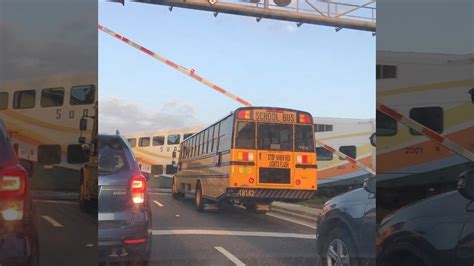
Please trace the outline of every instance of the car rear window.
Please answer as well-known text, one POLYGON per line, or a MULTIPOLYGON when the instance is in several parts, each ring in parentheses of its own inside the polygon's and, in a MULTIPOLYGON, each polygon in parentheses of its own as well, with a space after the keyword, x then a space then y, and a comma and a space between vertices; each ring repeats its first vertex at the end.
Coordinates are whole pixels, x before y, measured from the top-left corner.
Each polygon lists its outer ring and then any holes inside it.
POLYGON ((110 174, 118 172, 125 169, 129 169, 127 158, 127 154, 129 151, 126 146, 123 142, 121 138, 113 136, 99 136, 99 172, 102 174, 110 174))

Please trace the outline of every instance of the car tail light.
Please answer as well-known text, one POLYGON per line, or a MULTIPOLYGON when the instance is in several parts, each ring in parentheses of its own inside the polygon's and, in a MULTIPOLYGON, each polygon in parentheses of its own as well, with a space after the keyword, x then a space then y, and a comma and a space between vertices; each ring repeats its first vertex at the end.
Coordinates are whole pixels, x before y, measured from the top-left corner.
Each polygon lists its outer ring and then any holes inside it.
POLYGON ((7 167, 0 172, 0 196, 3 198, 8 198, 12 197, 14 198, 21 197, 25 195, 27 179, 27 172, 22 168, 18 166, 11 167, 7 167))
POLYGON ((125 239, 124 242, 126 244, 138 244, 145 243, 146 239, 147 238, 138 238, 134 239, 125 239))
POLYGON ((238 158, 239 160, 248 161, 253 161, 254 159, 254 153, 252 152, 239 152, 238 154, 238 158))
POLYGON ((239 110, 237 117, 238 115, 238 119, 244 119, 249 120, 250 118, 250 110, 241 110, 240 112, 239 110))
POLYGON ((132 199, 135 204, 139 204, 143 203, 145 199, 146 185, 146 181, 145 177, 141 175, 137 175, 132 178, 131 183, 131 189, 132 199))
POLYGON ((306 155, 297 155, 297 163, 300 164, 304 164, 308 163, 308 156, 306 155))

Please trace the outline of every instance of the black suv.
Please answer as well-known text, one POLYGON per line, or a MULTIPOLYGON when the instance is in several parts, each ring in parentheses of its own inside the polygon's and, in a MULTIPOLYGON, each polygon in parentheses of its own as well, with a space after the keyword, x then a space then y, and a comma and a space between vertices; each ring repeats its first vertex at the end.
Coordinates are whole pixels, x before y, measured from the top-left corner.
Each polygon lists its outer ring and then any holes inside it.
POLYGON ((474 169, 462 173, 458 179, 458 191, 452 191, 427 198, 405 207, 388 216, 381 222, 381 226, 377 233, 377 265, 404 265, 408 266, 417 265, 466 265, 473 266, 474 260, 474 169))
POLYGON ((150 255, 152 238, 150 233, 151 221, 151 214, 147 186, 147 181, 141 173, 136 160, 127 141, 121 135, 99 135, 98 139, 99 155, 99 175, 98 182, 99 188, 98 241, 100 261, 119 261, 147 263, 150 255))
POLYGON ((354 190, 335 197, 325 203, 322 215, 318 218, 316 231, 317 241, 317 252, 321 259, 323 265, 360 265, 375 264, 375 232, 376 216, 375 177, 369 177, 365 182, 363 188, 354 190))
POLYGON ((22 161, 23 167, 20 163, 10 142, 6 128, 0 118, 0 265, 39 265, 39 252, 38 235, 36 221, 36 217, 29 189, 28 180, 31 175, 32 165, 26 161, 22 161), (25 170, 26 167, 29 171, 25 170))

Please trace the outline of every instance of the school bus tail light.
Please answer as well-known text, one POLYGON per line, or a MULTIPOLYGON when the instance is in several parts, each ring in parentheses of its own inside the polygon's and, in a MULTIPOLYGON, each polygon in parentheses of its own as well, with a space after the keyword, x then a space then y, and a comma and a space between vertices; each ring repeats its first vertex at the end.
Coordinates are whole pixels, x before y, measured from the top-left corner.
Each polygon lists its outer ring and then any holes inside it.
POLYGON ((249 178, 248 182, 251 184, 253 184, 255 182, 254 178, 249 178))
POLYGON ((304 124, 311 124, 311 116, 307 114, 299 114, 299 123, 304 124))
POLYGON ((237 117, 238 115, 238 119, 243 119, 250 120, 250 110, 243 110, 239 111, 237 117))
POLYGON ((304 164, 308 163, 308 156, 306 155, 297 155, 297 163, 300 164, 304 164))
POLYGON ((301 180, 297 179, 295 182, 296 185, 300 185, 301 184, 301 180))
POLYGON ((239 160, 248 161, 253 161, 254 159, 254 153, 252 152, 239 152, 238 154, 238 158, 239 160))

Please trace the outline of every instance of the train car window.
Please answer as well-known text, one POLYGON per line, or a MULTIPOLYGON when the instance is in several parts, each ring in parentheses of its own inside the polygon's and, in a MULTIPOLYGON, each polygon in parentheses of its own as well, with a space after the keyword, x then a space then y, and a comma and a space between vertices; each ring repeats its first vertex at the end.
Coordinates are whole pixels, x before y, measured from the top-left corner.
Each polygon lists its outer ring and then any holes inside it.
POLYGON ((18 91, 14 93, 13 108, 15 109, 25 109, 34 108, 35 104, 36 94, 35 90, 26 90, 22 91, 18 91))
POLYGON ((151 174, 152 176, 156 175, 160 175, 163 174, 163 165, 152 165, 151 168, 151 174))
MULTIPOLYGON (((438 133, 442 133, 444 128, 444 110, 440 107, 423 107, 419 108, 414 108, 410 110, 410 118, 425 126, 438 133)), ((421 135, 421 134, 410 128, 410 133, 413 135, 421 135)))
POLYGON ((315 132, 320 132, 333 131, 333 125, 327 124, 315 124, 314 127, 315 132))
POLYGON ((153 146, 160 146, 164 145, 165 139, 165 137, 163 136, 154 136, 153 139, 153 146))
POLYGON ((143 138, 139 138, 139 147, 146 147, 150 146, 150 137, 141 137, 143 138))
POLYGON ((320 161, 329 161, 333 160, 333 153, 325 148, 323 147, 317 147, 316 150, 317 156, 317 160, 320 161))
POLYGON ((178 134, 174 134, 172 135, 168 135, 167 142, 168 145, 175 145, 180 143, 180 135, 178 134))
POLYGON ((82 145, 78 144, 71 144, 73 145, 68 145, 67 150, 67 162, 70 164, 82 164, 86 162, 86 154, 82 148, 82 145))
POLYGON ((376 79, 390 79, 397 78, 397 66, 393 65, 376 65, 376 79))
MULTIPOLYGON (((357 149, 355 145, 351 145, 347 146, 343 146, 339 147, 339 151, 345 154, 354 159, 358 158, 357 157, 357 149)), ((344 158, 340 157, 339 158, 340 160, 344 160, 344 158)))
POLYGON ((51 88, 47 89, 43 89, 41 93, 41 107, 51 107, 62 106, 64 101, 64 88, 51 88))
POLYGON ((95 99, 95 86, 93 85, 84 85, 82 86, 76 86, 72 87, 71 91, 70 102, 71 105, 80 105, 93 104, 95 99))
POLYGON ((126 140, 128 141, 130 146, 132 147, 136 147, 137 140, 135 139, 137 138, 130 138, 126 140))
POLYGON ((176 174, 176 169, 173 165, 169 164, 167 165, 166 166, 166 174, 171 175, 176 174))
POLYGON ((38 162, 39 164, 48 165, 57 164, 61 163, 61 146, 59 145, 39 145, 38 148, 38 162))
POLYGON ((6 110, 8 108, 8 104, 9 94, 8 92, 0 92, 0 110, 6 110))
POLYGON ((183 136, 183 140, 184 140, 193 135, 195 133, 185 133, 183 136))
POLYGON ((389 116, 377 110, 376 113, 376 135, 379 136, 393 136, 397 134, 397 121, 389 116))

